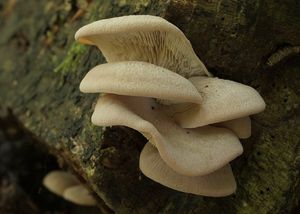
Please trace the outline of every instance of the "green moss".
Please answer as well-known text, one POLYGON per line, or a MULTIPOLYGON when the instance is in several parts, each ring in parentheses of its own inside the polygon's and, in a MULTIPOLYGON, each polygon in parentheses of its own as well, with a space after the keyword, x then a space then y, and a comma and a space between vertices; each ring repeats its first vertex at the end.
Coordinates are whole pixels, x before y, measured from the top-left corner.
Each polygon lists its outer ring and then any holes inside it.
POLYGON ((64 74, 66 74, 71 71, 76 71, 76 68, 78 68, 81 61, 80 60, 84 54, 85 54, 88 49, 87 47, 81 44, 75 43, 74 42, 67 53, 67 55, 65 58, 54 70, 54 72, 58 72, 64 74))
MULTIPOLYGON (((78 43, 74 41, 71 45, 64 59, 54 70, 54 72, 60 73, 64 75, 67 74, 72 71, 77 71, 78 67, 80 67, 81 60, 88 50, 88 46, 83 44, 78 43)), ((105 7, 106 9, 110 4, 102 2, 99 2, 92 5, 84 20, 85 24, 98 20, 101 16, 105 15, 99 11, 99 7, 100 8, 105 11, 105 7)), ((87 6, 86 2, 79 1, 78 3, 78 7, 82 8, 83 6, 83 10, 87 6)))

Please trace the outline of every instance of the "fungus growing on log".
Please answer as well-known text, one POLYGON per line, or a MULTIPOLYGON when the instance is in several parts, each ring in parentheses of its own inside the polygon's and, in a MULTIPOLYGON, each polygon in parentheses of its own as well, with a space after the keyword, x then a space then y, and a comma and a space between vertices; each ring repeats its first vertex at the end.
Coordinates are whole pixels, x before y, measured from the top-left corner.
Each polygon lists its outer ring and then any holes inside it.
POLYGON ((165 115, 160 110, 160 105, 156 103, 154 99, 140 97, 120 96, 116 95, 106 94, 99 99, 96 105, 92 118, 93 124, 101 126, 123 125, 134 129, 140 132, 148 139, 150 143, 157 147, 162 159, 176 172, 184 175, 193 176, 205 175, 214 171, 222 167, 242 153, 243 149, 237 137, 231 131, 227 129, 208 126, 202 127, 195 129, 184 129, 179 126, 169 117, 165 115))
POLYGON ((59 170, 55 170, 50 172, 44 177, 43 182, 43 184, 48 190, 57 195, 62 196, 64 191, 69 187, 81 184, 81 182, 73 175, 72 174, 65 171, 59 170))
POLYGON ((96 205, 96 201, 88 190, 82 185, 76 185, 78 186, 73 186, 66 189, 63 193, 63 197, 64 199, 76 204, 84 206, 94 206, 96 205))
POLYGON ((227 121, 214 124, 211 125, 218 127, 222 127, 227 128, 231 130, 241 139, 245 139, 250 137, 251 135, 251 120, 249 116, 241 118, 240 118, 227 121))
POLYGON ((76 40, 84 44, 94 45, 99 48, 108 62, 131 61, 142 61, 151 63, 168 69, 183 76, 208 75, 209 73, 204 65, 195 53, 190 43, 181 30, 161 17, 146 15, 132 15, 101 20, 94 22, 82 27, 76 32, 75 37, 76 40))
POLYGON ((79 180, 72 174, 68 172, 60 170, 55 170, 50 172, 44 177, 43 181, 43 185, 51 192, 69 201, 79 205, 88 206, 94 206, 96 203, 95 199, 93 198, 89 192, 79 180))
POLYGON ((234 193, 236 186, 229 162, 244 152, 238 138, 248 138, 251 134, 251 122, 249 116, 264 111, 265 103, 258 93, 253 88, 232 81, 213 78, 200 60, 195 54, 189 41, 177 27, 159 17, 140 15, 142 16, 127 16, 97 21, 79 29, 75 36, 76 40, 85 44, 96 45, 104 55, 108 63, 97 66, 88 73, 80 84, 80 91, 87 93, 103 93, 98 100, 92 118, 92 123, 98 126, 109 126, 120 125, 132 128, 143 134, 150 141, 145 146, 140 156, 140 169, 146 176, 159 183, 179 191, 200 195, 220 197, 234 193))
POLYGON ((191 82, 179 75, 169 70, 146 62, 130 61, 125 62, 107 63, 95 67, 86 74, 80 85, 80 90, 85 93, 100 93, 98 92, 123 95, 151 97, 162 99, 166 99, 179 102, 197 103, 201 103, 201 96, 191 82))
POLYGON ((139 165, 141 170, 146 176, 155 181, 163 185, 176 190, 188 193, 192 193, 198 195, 203 195, 207 196, 216 197, 226 196, 232 194, 236 189, 236 184, 231 168, 229 164, 209 174, 202 176, 187 176, 177 173, 170 168, 161 158, 157 150, 151 144, 147 143, 144 147, 141 153, 140 158, 140 163, 139 165))
POLYGON ((257 91, 251 87, 233 81, 207 77, 193 77, 189 79, 197 89, 203 98, 201 105, 188 105, 170 106, 167 108, 171 108, 176 121, 183 127, 188 128, 192 128, 204 126, 210 124, 222 122, 247 116, 261 112, 265 109, 265 103, 257 91))

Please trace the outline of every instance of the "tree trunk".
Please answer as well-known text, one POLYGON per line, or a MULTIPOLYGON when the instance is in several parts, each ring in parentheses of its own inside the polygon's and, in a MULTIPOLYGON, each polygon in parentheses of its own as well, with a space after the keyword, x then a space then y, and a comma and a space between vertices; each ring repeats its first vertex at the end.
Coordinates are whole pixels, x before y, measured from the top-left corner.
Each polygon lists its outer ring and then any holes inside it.
POLYGON ((69 167, 86 182, 97 198, 102 211, 110 209, 117 213, 275 213, 289 213, 296 207, 299 196, 300 142, 299 98, 300 66, 299 54, 300 36, 300 3, 294 0, 279 1, 273 0, 225 0, 221 1, 213 0, 111 0, 93 1, 89 0, 51 1, 27 0, 29 1, 0 0, 1 33, 0 42, 0 117, 5 117, 8 111, 12 113, 25 130, 30 132, 58 158, 62 164, 69 167), (90 120, 93 105, 98 95, 80 93, 78 86, 85 73, 94 66, 105 62, 104 58, 96 48, 74 43, 74 32, 80 27, 95 20, 131 14, 150 14, 163 17, 179 27, 190 40, 198 56, 215 76, 233 80, 252 86, 260 92, 267 104, 266 111, 252 118, 252 138, 242 141, 244 148, 244 154, 232 163, 238 186, 236 194, 230 197, 218 198, 203 197, 177 192, 160 185, 143 176, 138 167, 139 154, 146 140, 137 132, 125 127, 102 128, 93 126, 90 120))

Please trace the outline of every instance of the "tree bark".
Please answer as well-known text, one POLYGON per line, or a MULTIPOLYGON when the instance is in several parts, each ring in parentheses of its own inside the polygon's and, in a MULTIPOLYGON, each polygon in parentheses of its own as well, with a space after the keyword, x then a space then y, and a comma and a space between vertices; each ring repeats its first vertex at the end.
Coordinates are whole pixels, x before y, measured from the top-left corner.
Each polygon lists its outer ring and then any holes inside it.
POLYGON ((272 0, 221 0, 166 0, 114 0, 110 1, 72 0, 39 1, 35 0, 22 1, 10 0, 0 0, 1 33, 0 42, 0 116, 4 118, 9 109, 23 127, 39 139, 39 143, 46 146, 56 157, 85 181, 90 189, 94 191, 102 211, 110 209, 118 213, 289 213, 296 207, 299 196, 300 140, 299 103, 300 61, 296 46, 300 46, 300 3, 293 0, 280 1, 272 0), (242 140, 244 147, 244 154, 232 163, 238 186, 236 194, 230 197, 218 198, 201 197, 177 192, 162 186, 143 176, 138 167, 139 154, 146 140, 137 132, 125 127, 102 128, 93 126, 90 121, 93 106, 97 95, 79 93, 78 86, 85 73, 94 66, 105 62, 104 58, 96 48, 75 43, 73 38, 77 28, 95 20, 131 14, 150 14, 163 17, 179 27, 190 40, 197 54, 215 76, 233 80, 252 86, 260 92, 267 104, 265 112, 252 117, 253 124, 252 137, 247 140, 242 140), (279 54, 280 62, 272 60, 279 54))

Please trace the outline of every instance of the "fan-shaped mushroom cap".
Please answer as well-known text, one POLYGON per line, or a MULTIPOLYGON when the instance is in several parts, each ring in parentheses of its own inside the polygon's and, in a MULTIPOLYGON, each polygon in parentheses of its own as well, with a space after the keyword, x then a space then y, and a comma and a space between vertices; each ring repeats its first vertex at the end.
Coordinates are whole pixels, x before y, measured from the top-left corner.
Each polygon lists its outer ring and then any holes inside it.
POLYGON ((209 73, 202 62, 199 59, 195 53, 189 41, 182 32, 181 30, 161 17, 146 15, 136 15, 132 16, 126 16, 100 20, 87 25, 79 29, 75 35, 75 39, 80 42, 85 44, 96 45, 101 51, 108 62, 129 61, 142 61, 151 63, 163 67, 187 77, 198 75, 209 75, 209 73))
POLYGON ((43 180, 43 185, 50 191, 60 196, 62 196, 64 191, 68 188, 72 186, 80 184, 80 181, 72 174, 65 171, 57 170, 53 171, 52 171, 45 176, 43 180))
POLYGON ((120 62, 104 64, 97 66, 87 73, 80 85, 80 91, 87 93, 95 93, 100 92, 124 95, 148 97, 152 97, 157 98, 183 102, 201 103, 201 97, 196 88, 185 78, 167 69, 145 62, 130 61, 128 62, 120 62))
POLYGON ((220 123, 212 124, 214 126, 218 127, 222 127, 227 128, 231 130, 241 139, 245 139, 250 137, 251 135, 251 121, 250 117, 244 117, 242 118, 235 119, 233 120, 225 121, 220 123))
POLYGON ((72 202, 79 205, 88 206, 92 206, 96 205, 96 201, 87 189, 82 185, 76 185, 78 186, 73 186, 66 189, 63 193, 63 195, 64 199, 72 202))
POLYGON ((102 126, 121 125, 130 127, 142 133, 152 144, 156 146, 162 158, 172 169, 178 173, 190 176, 196 176, 210 173, 222 167, 242 153, 243 149, 237 137, 230 131, 226 129, 207 126, 195 129, 184 129, 177 125, 173 120, 162 113, 159 105, 151 98, 132 97, 112 95, 107 94, 98 100, 92 118, 92 122, 96 125, 102 126))
POLYGON ((147 143, 143 149, 140 156, 140 168, 144 175, 157 182, 163 185, 181 192, 192 193, 198 195, 217 197, 226 196, 234 193, 236 189, 236 185, 234 177, 232 173, 230 165, 227 165, 220 169, 207 175, 191 177, 179 174, 172 170, 161 158, 156 148, 154 148, 151 144, 147 143))
POLYGON ((222 122, 239 118, 258 113, 265 109, 265 102, 256 90, 251 87, 235 82, 216 78, 200 77, 194 77, 189 79, 198 90, 202 97, 201 105, 178 105, 168 106, 169 114, 174 116, 175 120, 179 123, 181 127, 188 128, 192 128, 204 126, 210 124, 222 122))

